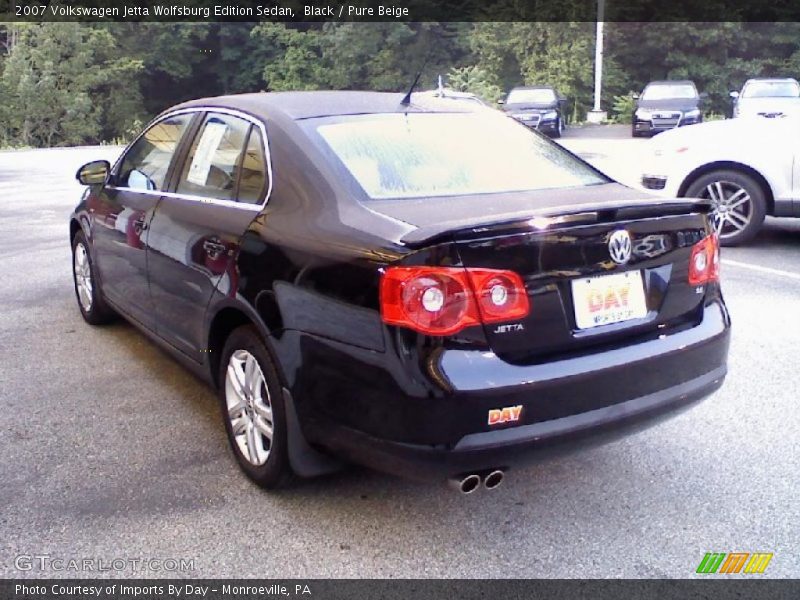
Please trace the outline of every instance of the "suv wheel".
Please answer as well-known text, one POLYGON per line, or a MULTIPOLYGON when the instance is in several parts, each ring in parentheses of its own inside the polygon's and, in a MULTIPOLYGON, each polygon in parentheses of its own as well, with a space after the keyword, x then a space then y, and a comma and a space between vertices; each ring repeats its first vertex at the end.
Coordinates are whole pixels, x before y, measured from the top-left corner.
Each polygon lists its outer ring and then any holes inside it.
POLYGON ((704 175, 695 180, 686 191, 686 197, 696 197, 710 200, 712 207, 711 220, 723 246, 733 246, 749 242, 754 238, 764 221, 766 210, 766 203, 764 190, 754 178, 741 172, 730 170, 719 170, 704 175))
POLYGON ((553 137, 555 138, 559 138, 561 137, 564 130, 563 119, 559 116, 557 119, 556 127, 553 133, 553 137))

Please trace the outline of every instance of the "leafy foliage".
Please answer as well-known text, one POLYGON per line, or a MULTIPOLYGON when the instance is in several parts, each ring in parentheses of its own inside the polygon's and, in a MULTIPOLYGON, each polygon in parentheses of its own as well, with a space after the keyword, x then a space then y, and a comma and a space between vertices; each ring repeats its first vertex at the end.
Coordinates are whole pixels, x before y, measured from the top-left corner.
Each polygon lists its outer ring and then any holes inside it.
POLYGON ((38 25, 20 25, 19 40, 5 62, 2 78, 5 106, 2 137, 30 146, 50 146, 56 144, 76 144, 103 139, 104 123, 116 123, 107 133, 114 134, 124 129, 126 121, 136 114, 140 103, 135 89, 128 93, 120 83, 125 77, 135 75, 142 63, 132 58, 115 56, 116 45, 113 37, 104 29, 84 27, 76 23, 47 23, 38 25))
POLYGON ((625 123, 630 124, 632 121, 632 117, 635 106, 635 100, 630 92, 629 94, 618 95, 613 98, 612 111, 612 118, 615 123, 625 123))
MULTIPOLYGON (((433 89, 440 74, 451 88, 472 92, 492 103, 517 84, 552 84, 568 101, 565 111, 574 120, 580 120, 593 103, 595 25, 587 22, 365 23, 74 23, 0 24, 0 144, 41 146, 89 143, 126 137, 161 110, 185 99, 231 93, 297 89, 361 89, 404 92, 421 69, 420 89, 433 89)), ((709 95, 702 109, 708 115, 730 114, 729 90, 739 89, 747 78, 763 76, 791 76, 800 73, 800 23, 728 23, 610 22, 606 24, 602 104, 618 122, 627 121, 633 110, 629 90, 641 90, 650 79, 688 78, 709 95)), ((523 10, 524 3, 507 0, 507 10, 523 10)), ((585 8, 583 0, 574 0, 575 11, 585 8)))
POLYGON ((447 75, 447 87, 456 91, 467 92, 475 94, 486 102, 490 104, 496 103, 502 96, 503 92, 502 88, 494 83, 490 74, 484 69, 478 66, 457 67, 450 70, 447 75))

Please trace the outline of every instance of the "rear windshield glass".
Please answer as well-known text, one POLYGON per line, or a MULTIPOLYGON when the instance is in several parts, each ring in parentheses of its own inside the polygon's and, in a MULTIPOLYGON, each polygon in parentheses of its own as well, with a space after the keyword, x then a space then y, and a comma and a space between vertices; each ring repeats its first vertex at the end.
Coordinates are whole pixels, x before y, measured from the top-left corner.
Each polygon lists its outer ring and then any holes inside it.
POLYGON ((685 84, 659 84, 657 85, 650 85, 646 87, 641 97, 644 100, 682 99, 689 99, 698 97, 696 90, 693 85, 685 84))
POLYGON ((555 92, 551 89, 515 89, 510 92, 506 101, 509 104, 527 103, 542 104, 555 102, 556 98, 555 92))
POLYGON ((745 98, 770 97, 786 97, 793 98, 800 97, 800 87, 797 82, 785 81, 758 81, 748 83, 744 88, 742 96, 745 98))
POLYGON ((594 185, 609 182, 605 177, 560 147, 499 112, 483 110, 479 113, 433 113, 387 114, 341 117, 335 123, 318 125, 316 130, 370 198, 377 199, 483 194, 594 185))

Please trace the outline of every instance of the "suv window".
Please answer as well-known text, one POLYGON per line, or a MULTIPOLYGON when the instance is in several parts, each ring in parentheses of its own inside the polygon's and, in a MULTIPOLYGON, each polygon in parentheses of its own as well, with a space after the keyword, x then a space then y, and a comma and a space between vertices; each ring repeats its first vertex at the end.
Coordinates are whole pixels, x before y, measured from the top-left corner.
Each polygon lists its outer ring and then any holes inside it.
POLYGON ((208 113, 199 132, 195 138, 183 168, 176 193, 227 200, 235 200, 235 194, 242 165, 243 153, 252 124, 244 119, 224 114, 208 113))
POLYGON ((188 113, 169 117, 151 126, 134 144, 125 155, 118 172, 118 186, 144 190, 163 190, 169 166, 175 151, 193 115, 188 113))

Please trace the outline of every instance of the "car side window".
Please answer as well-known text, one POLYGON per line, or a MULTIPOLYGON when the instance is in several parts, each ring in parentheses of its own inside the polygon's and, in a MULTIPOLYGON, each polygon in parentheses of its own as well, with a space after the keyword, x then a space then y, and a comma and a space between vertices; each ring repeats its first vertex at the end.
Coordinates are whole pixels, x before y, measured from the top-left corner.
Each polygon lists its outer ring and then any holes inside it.
POLYGON ((117 186, 140 190, 163 190, 170 163, 181 139, 192 118, 192 114, 182 114, 169 117, 151 126, 133 145, 128 151, 122 161, 118 171, 117 186))
POLYGON ((248 120, 224 114, 209 113, 194 141, 184 165, 177 189, 177 193, 226 200, 233 200, 236 189, 244 148, 251 125, 248 120))
POLYGON ((263 198, 267 176, 263 142, 260 129, 252 125, 249 137, 247 147, 243 158, 237 198, 239 202, 251 204, 260 204, 263 198))

